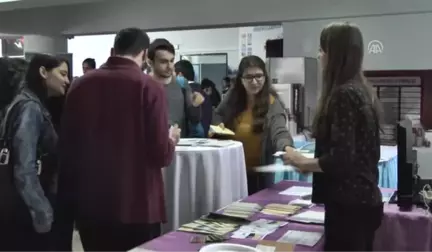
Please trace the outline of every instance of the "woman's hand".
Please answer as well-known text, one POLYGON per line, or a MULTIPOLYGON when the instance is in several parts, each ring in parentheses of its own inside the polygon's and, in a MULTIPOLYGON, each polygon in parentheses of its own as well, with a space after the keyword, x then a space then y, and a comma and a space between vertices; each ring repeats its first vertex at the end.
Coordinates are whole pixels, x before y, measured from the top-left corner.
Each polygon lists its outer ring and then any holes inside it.
MULTIPOLYGON (((215 132, 214 132, 210 130, 208 134, 208 137, 211 138, 215 135, 215 132)), ((219 127, 223 130, 225 129, 225 125, 222 123, 218 124, 220 125, 216 125, 219 127)))
POLYGON ((286 147, 285 149, 285 153, 282 158, 283 158, 284 164, 291 165, 300 173, 308 173, 309 171, 305 168, 308 168, 304 165, 307 158, 303 156, 300 152, 296 151, 294 148, 290 147, 286 147))
POLYGON ((193 92, 192 95, 192 104, 194 107, 198 107, 199 106, 203 103, 205 99, 203 95, 201 93, 197 92, 193 92))

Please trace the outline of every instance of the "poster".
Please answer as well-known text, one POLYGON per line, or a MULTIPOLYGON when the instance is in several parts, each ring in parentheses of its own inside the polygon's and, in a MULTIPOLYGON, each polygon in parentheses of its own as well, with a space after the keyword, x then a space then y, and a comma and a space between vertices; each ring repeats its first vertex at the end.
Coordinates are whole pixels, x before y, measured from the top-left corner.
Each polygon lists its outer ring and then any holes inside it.
POLYGON ((252 54, 252 47, 248 46, 250 47, 247 47, 247 56, 253 55, 252 54))
POLYGON ((252 45, 252 33, 247 33, 247 45, 250 46, 252 45))
POLYGON ((242 44, 241 49, 241 56, 243 57, 247 55, 247 48, 245 44, 242 44))
POLYGON ((241 57, 245 57, 247 54, 247 33, 242 33, 241 35, 241 39, 240 43, 241 43, 240 47, 241 51, 241 57))

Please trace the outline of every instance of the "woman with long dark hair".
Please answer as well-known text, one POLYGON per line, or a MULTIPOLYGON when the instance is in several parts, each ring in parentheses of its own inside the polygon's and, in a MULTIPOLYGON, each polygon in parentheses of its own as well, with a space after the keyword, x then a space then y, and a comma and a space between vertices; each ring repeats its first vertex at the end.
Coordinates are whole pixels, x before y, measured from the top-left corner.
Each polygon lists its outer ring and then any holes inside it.
POLYGON ((216 86, 214 82, 207 78, 204 78, 201 82, 201 87, 205 94, 210 98, 212 105, 212 107, 217 108, 221 101, 221 96, 219 92, 216 88, 216 86))
POLYGON ((349 23, 332 23, 321 32, 319 56, 323 67, 323 88, 313 127, 313 132, 316 139, 315 159, 309 159, 289 148, 284 158, 286 163, 294 165, 299 171, 304 173, 313 172, 313 202, 325 204, 325 251, 372 251, 375 231, 379 227, 383 214, 382 196, 378 186, 378 164, 380 157, 380 105, 372 88, 366 81, 362 72, 364 49, 362 34, 358 27, 349 23))
POLYGON ((0 229, 1 235, 0 250, 18 251, 46 251, 51 249, 52 243, 50 233, 53 217, 52 199, 54 191, 54 172, 44 165, 43 159, 56 152, 57 135, 54 129, 49 112, 46 108, 45 103, 49 97, 63 96, 69 83, 67 61, 47 55, 37 54, 32 59, 28 67, 24 87, 17 95, 9 106, 3 120, 2 129, 4 138, 2 149, 8 149, 10 154, 9 162, 3 164, 0 185, 0 197, 3 202, 0 206, 0 229))
POLYGON ((268 187, 274 182, 274 174, 260 173, 254 172, 253 168, 262 165, 270 164, 274 162, 273 154, 278 151, 283 151, 293 144, 292 138, 286 127, 287 121, 287 116, 284 108, 275 91, 271 86, 267 71, 263 60, 256 56, 247 56, 242 59, 239 66, 235 85, 233 85, 215 112, 215 121, 223 123, 227 128, 232 129, 235 133, 234 139, 243 143, 246 161, 248 181, 248 185, 249 195, 268 187))

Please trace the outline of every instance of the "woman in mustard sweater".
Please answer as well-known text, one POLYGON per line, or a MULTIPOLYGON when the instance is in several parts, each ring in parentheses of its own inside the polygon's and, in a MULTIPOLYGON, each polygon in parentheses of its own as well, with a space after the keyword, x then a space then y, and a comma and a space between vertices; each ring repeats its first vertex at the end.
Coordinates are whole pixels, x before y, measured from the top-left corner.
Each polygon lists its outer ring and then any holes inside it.
POLYGON ((286 126, 287 122, 287 117, 283 104, 281 103, 277 94, 271 86, 269 78, 266 70, 264 61, 260 58, 256 56, 247 56, 242 59, 239 66, 234 86, 232 87, 215 112, 213 124, 218 124, 223 123, 225 127, 232 129, 235 133, 232 139, 242 142, 244 148, 247 171, 248 187, 249 195, 268 187, 274 182, 274 174, 262 173, 255 173, 252 168, 262 165, 272 164, 274 161, 273 154, 278 151, 284 151, 293 144, 292 138, 286 126))

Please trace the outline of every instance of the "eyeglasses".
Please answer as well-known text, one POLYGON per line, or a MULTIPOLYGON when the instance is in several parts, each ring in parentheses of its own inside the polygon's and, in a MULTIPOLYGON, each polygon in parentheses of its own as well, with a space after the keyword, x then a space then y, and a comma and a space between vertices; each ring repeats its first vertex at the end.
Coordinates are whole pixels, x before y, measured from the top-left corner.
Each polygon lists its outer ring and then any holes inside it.
POLYGON ((265 78, 265 76, 261 74, 256 74, 258 75, 247 75, 242 77, 243 80, 244 78, 244 80, 249 82, 253 82, 254 78, 257 82, 262 82, 265 78))

